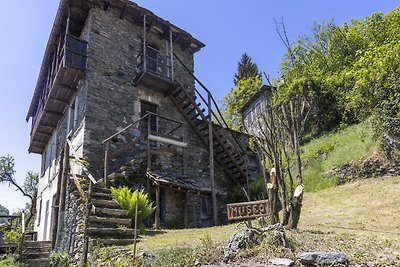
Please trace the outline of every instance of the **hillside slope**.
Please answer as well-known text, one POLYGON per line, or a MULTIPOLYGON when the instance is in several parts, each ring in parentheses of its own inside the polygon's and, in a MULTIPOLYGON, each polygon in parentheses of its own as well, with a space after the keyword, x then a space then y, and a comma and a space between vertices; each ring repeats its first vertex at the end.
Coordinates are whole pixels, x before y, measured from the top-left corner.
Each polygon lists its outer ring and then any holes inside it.
MULTIPOLYGON (((250 266, 256 263, 265 263, 270 257, 284 257, 293 258, 301 252, 312 251, 343 251, 350 259, 353 264, 368 264, 365 266, 400 266, 400 205, 400 177, 384 177, 380 178, 364 180, 316 192, 309 192, 305 194, 299 229, 294 231, 285 231, 293 247, 292 251, 278 248, 267 240, 255 247, 245 250, 236 257, 236 263, 246 263, 250 266)), ((221 262, 228 237, 244 227, 243 223, 210 228, 156 231, 142 237, 139 244, 140 250, 155 256, 145 258, 146 266, 197 266, 196 263, 216 263, 221 262)), ((131 258, 120 251, 132 251, 131 246, 123 248, 98 249, 91 260, 93 266, 105 266, 114 259, 118 259, 120 266, 131 266, 131 258)))

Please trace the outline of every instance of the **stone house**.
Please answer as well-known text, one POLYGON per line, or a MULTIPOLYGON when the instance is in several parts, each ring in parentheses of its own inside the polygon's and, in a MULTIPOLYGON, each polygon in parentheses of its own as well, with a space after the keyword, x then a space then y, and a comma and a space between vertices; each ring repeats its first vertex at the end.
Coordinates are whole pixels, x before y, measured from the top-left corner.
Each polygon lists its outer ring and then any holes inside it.
POLYGON ((38 188, 37 211, 35 230, 40 241, 52 241, 55 248, 67 250, 78 257, 91 240, 99 240, 107 244, 114 244, 121 239, 132 240, 117 226, 126 224, 129 230, 130 223, 112 200, 108 188, 110 184, 127 184, 134 188, 142 188, 147 191, 157 207, 154 217, 155 226, 208 226, 226 222, 226 204, 229 200, 229 188, 235 185, 245 185, 248 178, 246 168, 248 155, 253 154, 247 147, 247 136, 227 129, 225 124, 219 118, 215 102, 207 88, 195 89, 194 55, 205 45, 185 31, 128 0, 61 0, 47 46, 27 118, 32 124, 29 152, 42 154, 41 174, 38 188))

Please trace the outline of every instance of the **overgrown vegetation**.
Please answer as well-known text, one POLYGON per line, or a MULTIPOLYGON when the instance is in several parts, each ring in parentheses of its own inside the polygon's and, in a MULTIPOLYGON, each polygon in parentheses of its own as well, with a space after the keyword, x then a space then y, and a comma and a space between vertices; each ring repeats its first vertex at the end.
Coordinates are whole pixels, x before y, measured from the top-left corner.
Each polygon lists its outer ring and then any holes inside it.
POLYGON ((70 255, 66 252, 60 253, 56 252, 52 252, 50 256, 50 262, 51 266, 64 267, 72 267, 74 266, 73 261, 70 255))
POLYGON ((371 119, 361 123, 357 124, 337 130, 312 141, 302 146, 302 157, 304 164, 304 182, 306 190, 310 192, 317 191, 337 185, 339 177, 327 175, 329 171, 336 167, 340 167, 345 164, 352 163, 356 163, 371 154, 373 150, 377 148, 379 144, 374 136, 373 123, 371 119))
POLYGON ((123 209, 125 209, 132 220, 132 225, 134 220, 136 212, 135 211, 136 207, 136 203, 138 203, 137 221, 139 229, 143 232, 145 231, 145 227, 144 222, 154 211, 156 207, 153 207, 153 203, 149 200, 147 193, 144 193, 144 190, 136 190, 134 191, 126 186, 117 188, 111 187, 111 192, 114 198, 123 209))
MULTIPOLYGON (((303 209, 299 230, 291 231, 286 231, 287 246, 283 246, 275 232, 266 232, 257 242, 241 251, 235 259, 238 263, 250 265, 265 264, 270 258, 281 257, 293 258, 302 252, 311 251, 343 251, 350 259, 352 264, 358 265, 381 266, 400 266, 400 260, 400 234, 397 229, 400 229, 400 223, 397 219, 397 204, 400 200, 398 193, 400 189, 400 178, 395 176, 390 178, 365 180, 313 193, 306 193, 303 203, 303 209)), ((244 228, 244 224, 232 224, 225 226, 195 229, 169 230, 159 231, 153 235, 143 236, 139 244, 140 256, 137 260, 136 265, 132 265, 132 246, 120 247, 97 248, 95 256, 90 266, 107 266, 111 263, 115 266, 140 266, 143 261, 149 266, 196 266, 221 262, 224 254, 223 249, 229 236, 244 228)))
POLYGON ((400 62, 398 58, 400 51, 400 43, 398 39, 400 32, 400 15, 399 8, 384 14, 380 13, 375 13, 363 19, 354 19, 337 27, 332 21, 314 25, 311 35, 299 37, 292 49, 288 51, 281 64, 281 72, 284 77, 284 82, 279 88, 283 94, 291 93, 296 88, 309 91, 309 96, 313 104, 314 111, 308 126, 308 131, 316 133, 333 129, 342 123, 350 124, 362 121, 373 114, 376 120, 374 131, 380 134, 384 133, 396 138, 400 138, 400 75, 400 62))

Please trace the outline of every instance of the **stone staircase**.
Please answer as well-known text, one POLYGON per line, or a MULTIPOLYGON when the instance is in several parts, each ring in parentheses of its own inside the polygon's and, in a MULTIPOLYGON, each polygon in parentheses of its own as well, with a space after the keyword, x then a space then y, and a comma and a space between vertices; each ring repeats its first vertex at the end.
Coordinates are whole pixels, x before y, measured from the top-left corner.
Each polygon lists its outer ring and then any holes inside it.
MULTIPOLYGON (((237 143, 229 129, 219 126, 217 127, 213 127, 212 136, 213 134, 213 140, 214 156, 216 161, 222 168, 227 175, 232 181, 242 183, 246 182, 245 152, 243 152, 239 144, 237 143)), ((206 100, 202 97, 198 100, 195 94, 184 88, 177 82, 169 95, 171 100, 181 113, 196 133, 201 141, 208 150, 209 146, 209 118, 205 109, 200 107, 202 104, 207 105, 206 100)))
POLYGON ((21 254, 20 261, 28 266, 47 266, 49 263, 49 258, 51 253, 52 247, 52 242, 50 241, 24 241, 21 248, 21 254))
POLYGON ((94 186, 91 196, 91 201, 92 205, 88 223, 87 230, 91 243, 99 243, 107 245, 124 245, 133 243, 134 239, 134 230, 131 226, 131 220, 127 214, 112 197, 110 190, 104 187, 105 186, 101 183, 94 186))

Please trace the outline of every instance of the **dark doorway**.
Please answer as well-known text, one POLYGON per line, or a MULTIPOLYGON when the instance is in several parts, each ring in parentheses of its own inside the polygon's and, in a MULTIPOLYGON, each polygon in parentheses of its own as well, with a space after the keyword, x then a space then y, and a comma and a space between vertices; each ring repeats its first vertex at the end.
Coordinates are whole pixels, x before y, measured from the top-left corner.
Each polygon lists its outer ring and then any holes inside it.
MULTIPOLYGON (((141 103, 140 117, 144 116, 149 112, 156 114, 157 114, 158 105, 155 104, 147 101, 143 101, 139 102, 141 103)), ((151 133, 157 133, 158 125, 157 120, 158 122, 157 117, 153 115, 149 115, 150 117, 150 129, 151 133)), ((142 121, 142 122, 140 126, 141 128, 141 132, 147 132, 148 123, 149 121, 149 116, 142 121)))

